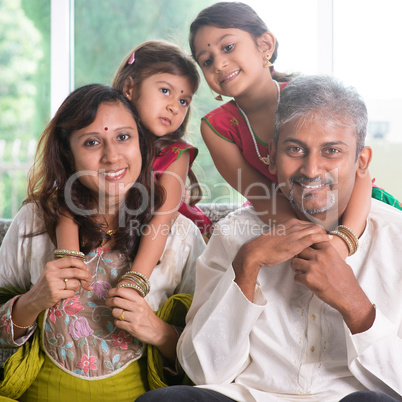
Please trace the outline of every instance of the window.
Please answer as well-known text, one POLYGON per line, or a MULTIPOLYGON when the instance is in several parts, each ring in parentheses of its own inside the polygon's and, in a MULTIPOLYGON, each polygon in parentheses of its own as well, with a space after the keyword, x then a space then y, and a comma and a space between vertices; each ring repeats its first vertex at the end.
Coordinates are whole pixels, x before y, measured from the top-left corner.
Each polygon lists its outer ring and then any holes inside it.
POLYGON ((36 141, 50 115, 50 0, 1 0, 0 5, 0 13, 2 20, 0 27, 0 158, 0 217, 10 218, 15 215, 26 193, 26 173, 31 165, 36 146, 36 141))
POLYGON ((399 22, 402 9, 401 3, 397 0, 384 0, 380 3, 372 0, 335 0, 334 5, 334 75, 349 85, 355 86, 367 104, 369 116, 369 122, 367 142, 373 149, 373 158, 370 169, 371 177, 375 179, 375 184, 389 192, 401 201, 402 197, 402 186, 399 171, 400 156, 402 152, 402 122, 400 115, 402 108, 402 84, 398 76, 398 70, 402 63, 402 55, 399 49, 400 43, 399 22))

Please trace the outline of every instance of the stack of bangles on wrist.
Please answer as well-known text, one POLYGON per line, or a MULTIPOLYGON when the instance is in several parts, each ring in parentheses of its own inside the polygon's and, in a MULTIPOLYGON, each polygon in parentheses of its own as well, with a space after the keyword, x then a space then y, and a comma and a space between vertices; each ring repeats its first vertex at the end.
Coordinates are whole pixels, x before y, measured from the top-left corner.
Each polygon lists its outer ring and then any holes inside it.
POLYGON ((134 283, 127 284, 123 284, 116 286, 118 287, 127 288, 131 288, 137 290, 142 297, 145 297, 150 291, 150 283, 147 277, 144 275, 138 272, 134 271, 129 271, 123 275, 119 280, 119 282, 120 282, 126 279, 134 283))
POLYGON ((60 249, 56 249, 54 252, 54 257, 58 259, 61 258, 69 257, 73 257, 78 259, 80 260, 84 260, 85 256, 85 254, 81 252, 72 250, 60 249))
POLYGON ((329 234, 335 235, 339 237, 343 240, 344 240, 347 246, 349 251, 348 256, 350 256, 354 254, 357 250, 359 245, 357 236, 356 235, 353 231, 353 230, 344 225, 340 225, 335 228, 335 230, 329 232, 329 234))

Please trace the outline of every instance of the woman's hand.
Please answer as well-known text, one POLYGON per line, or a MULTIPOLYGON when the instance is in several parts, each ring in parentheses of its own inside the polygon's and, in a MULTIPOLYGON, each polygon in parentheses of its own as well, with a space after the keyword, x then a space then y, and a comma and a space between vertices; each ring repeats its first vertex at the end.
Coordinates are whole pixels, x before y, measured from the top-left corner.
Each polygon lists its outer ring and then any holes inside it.
MULTIPOLYGON (((12 318, 18 326, 26 326, 32 324, 37 318, 40 312, 55 305, 63 299, 74 297, 75 292, 79 289, 80 285, 87 290, 92 290, 91 282, 92 278, 84 262, 72 257, 49 261, 45 266, 45 268, 35 285, 26 293, 19 298, 13 306, 12 318)), ((15 326, 15 338, 25 332, 15 326)))
POLYGON ((141 296, 133 289, 116 287, 108 291, 106 305, 112 309, 112 314, 115 318, 115 322, 116 327, 121 328, 143 342, 156 346, 163 355, 169 359, 174 360, 176 356, 177 335, 173 327, 157 317, 142 296, 141 296))

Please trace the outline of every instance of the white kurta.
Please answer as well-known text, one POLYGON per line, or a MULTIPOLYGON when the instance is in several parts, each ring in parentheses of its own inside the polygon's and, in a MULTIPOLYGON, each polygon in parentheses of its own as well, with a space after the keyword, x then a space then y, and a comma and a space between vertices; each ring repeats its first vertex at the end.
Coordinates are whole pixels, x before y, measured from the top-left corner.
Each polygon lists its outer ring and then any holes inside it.
POLYGON ((402 212, 376 200, 372 200, 372 207, 357 253, 347 259, 364 291, 376 306, 376 318, 372 327, 364 333, 352 335, 337 311, 319 299, 307 288, 294 282, 294 274, 288 261, 273 267, 265 267, 260 270, 253 304, 246 299, 234 280, 234 271, 231 264, 241 245, 260 234, 263 224, 251 207, 236 211, 218 224, 206 250, 197 262, 196 290, 193 303, 187 317, 187 324, 178 346, 178 357, 184 369, 195 383, 220 392, 238 401, 337 401, 351 392, 367 389, 384 392, 402 401, 402 240, 402 212))

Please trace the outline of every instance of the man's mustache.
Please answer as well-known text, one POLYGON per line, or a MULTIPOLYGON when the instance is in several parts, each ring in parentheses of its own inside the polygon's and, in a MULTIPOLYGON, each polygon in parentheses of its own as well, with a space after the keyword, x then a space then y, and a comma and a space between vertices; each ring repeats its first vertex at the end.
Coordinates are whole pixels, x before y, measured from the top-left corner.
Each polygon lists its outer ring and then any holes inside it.
POLYGON ((324 177, 324 178, 319 176, 312 178, 303 175, 299 175, 297 176, 293 176, 289 178, 289 182, 292 186, 295 184, 314 184, 327 185, 331 186, 335 183, 333 179, 328 177, 324 177))

